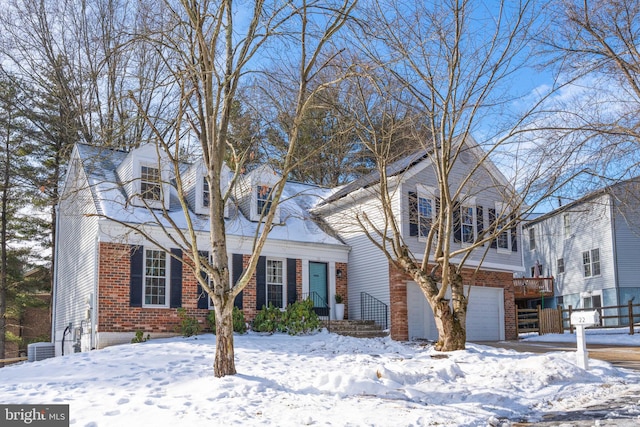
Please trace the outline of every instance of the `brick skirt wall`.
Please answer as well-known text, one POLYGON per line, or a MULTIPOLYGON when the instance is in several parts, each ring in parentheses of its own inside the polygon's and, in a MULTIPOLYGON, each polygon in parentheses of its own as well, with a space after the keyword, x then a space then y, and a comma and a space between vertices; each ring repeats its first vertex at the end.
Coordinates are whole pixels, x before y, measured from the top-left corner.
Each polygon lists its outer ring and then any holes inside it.
MULTIPOLYGON (((130 307, 130 246, 125 244, 109 243, 101 243, 99 251, 98 317, 96 328, 97 333, 117 333, 119 342, 123 340, 121 333, 130 333, 130 339, 138 329, 151 334, 168 334, 175 333, 179 327, 180 322, 175 308, 158 308, 130 307)), ((210 310, 197 308, 199 294, 197 280, 190 269, 183 267, 182 272, 182 306, 186 311, 188 316, 195 317, 200 324, 203 331, 210 331, 206 318, 210 310)), ((247 322, 253 321, 257 313, 256 300, 256 280, 254 275, 243 291, 243 311, 247 322)), ((296 259, 296 290, 299 296, 302 292, 302 260, 296 259)), ((249 255, 243 255, 243 268, 248 265, 249 255)))
MULTIPOLYGON (((99 250, 98 307, 98 316, 96 328, 97 332, 131 332, 133 338, 133 333, 138 330, 150 333, 175 333, 179 327, 179 320, 176 308, 147 308, 130 306, 130 246, 125 244, 109 243, 101 243, 99 250)), ((198 293, 197 282, 189 268, 182 268, 182 307, 186 309, 187 315, 196 317, 203 330, 209 330, 206 318, 209 310, 197 308, 198 293)))
MULTIPOLYGON (((475 270, 471 269, 463 270, 463 281, 465 285, 496 288, 504 288, 505 339, 509 340, 517 339, 517 334, 515 321, 516 317, 516 309, 513 282, 513 274, 509 272, 501 272, 482 270, 474 274, 475 270)), ((410 277, 390 264, 390 301, 391 323, 391 338, 397 340, 408 340, 409 333, 408 328, 407 289, 407 282, 412 281, 410 277)), ((472 299, 470 304, 473 304, 472 299)))

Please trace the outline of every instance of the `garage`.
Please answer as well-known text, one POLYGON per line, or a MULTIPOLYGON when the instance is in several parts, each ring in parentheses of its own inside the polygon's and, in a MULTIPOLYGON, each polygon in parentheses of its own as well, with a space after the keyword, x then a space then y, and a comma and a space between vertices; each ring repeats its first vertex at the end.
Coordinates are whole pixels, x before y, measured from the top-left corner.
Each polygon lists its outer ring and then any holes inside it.
MULTIPOLYGON (((481 341, 504 340, 504 290, 500 288, 495 288, 471 286, 467 317, 467 341, 481 341)), ((410 340, 423 339, 436 340, 438 335, 432 311, 427 301, 419 287, 415 282, 408 282, 407 289, 408 331, 410 340)), ((469 287, 465 287, 465 292, 469 292, 469 287)))

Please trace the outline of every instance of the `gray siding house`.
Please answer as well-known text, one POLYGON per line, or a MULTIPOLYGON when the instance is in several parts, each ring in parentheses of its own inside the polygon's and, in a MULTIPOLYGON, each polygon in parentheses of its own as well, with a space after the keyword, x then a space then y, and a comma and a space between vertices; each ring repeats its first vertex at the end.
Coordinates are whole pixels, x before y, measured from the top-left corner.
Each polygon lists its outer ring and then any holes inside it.
MULTIPOLYGON (((556 307, 593 308, 626 304, 629 300, 640 301, 640 222, 640 179, 632 179, 599 190, 526 223, 523 228, 523 240, 526 275, 530 277, 536 276, 553 278, 553 296, 547 296, 544 300, 544 307, 556 307)), ((616 319, 606 319, 605 324, 617 324, 616 319)), ((541 304, 541 300, 530 300, 529 305, 541 304)), ((602 313, 607 316, 616 313, 602 313)))

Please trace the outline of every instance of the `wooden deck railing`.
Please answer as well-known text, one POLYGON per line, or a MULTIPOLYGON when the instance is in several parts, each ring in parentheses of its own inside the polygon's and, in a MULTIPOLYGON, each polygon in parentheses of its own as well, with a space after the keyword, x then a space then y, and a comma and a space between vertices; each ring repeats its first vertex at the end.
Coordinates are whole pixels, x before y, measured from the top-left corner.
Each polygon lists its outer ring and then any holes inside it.
POLYGON ((553 296, 553 277, 543 278, 513 278, 515 298, 539 298, 542 296, 553 296))

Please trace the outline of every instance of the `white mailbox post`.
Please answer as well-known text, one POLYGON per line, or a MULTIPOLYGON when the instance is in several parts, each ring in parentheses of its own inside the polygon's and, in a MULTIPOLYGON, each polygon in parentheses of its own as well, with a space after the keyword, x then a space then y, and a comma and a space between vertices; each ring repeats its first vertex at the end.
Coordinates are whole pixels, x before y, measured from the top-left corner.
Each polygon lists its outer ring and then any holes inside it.
POLYGON ((589 326, 598 325, 600 322, 600 316, 598 311, 594 310, 595 311, 586 311, 574 312, 571 314, 570 321, 572 325, 576 327, 577 347, 577 365, 584 369, 589 369, 588 362, 588 353, 586 348, 585 331, 585 327, 589 326))

